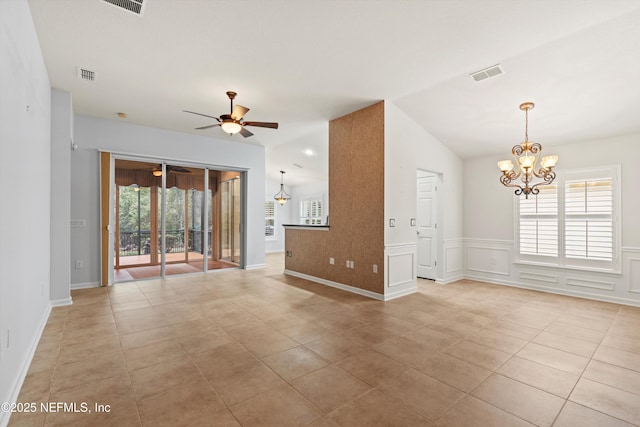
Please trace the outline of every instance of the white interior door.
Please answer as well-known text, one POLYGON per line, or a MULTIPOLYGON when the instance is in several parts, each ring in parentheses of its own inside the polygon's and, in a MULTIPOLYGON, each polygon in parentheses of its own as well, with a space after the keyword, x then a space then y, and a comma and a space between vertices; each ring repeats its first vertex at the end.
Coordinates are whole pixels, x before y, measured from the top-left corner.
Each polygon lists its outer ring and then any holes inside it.
POLYGON ((422 278, 431 279, 435 279, 437 275, 437 263, 436 259, 437 251, 437 211, 436 207, 437 197, 437 176, 422 177, 417 177, 417 226, 418 242, 417 247, 418 261, 417 276, 422 278))

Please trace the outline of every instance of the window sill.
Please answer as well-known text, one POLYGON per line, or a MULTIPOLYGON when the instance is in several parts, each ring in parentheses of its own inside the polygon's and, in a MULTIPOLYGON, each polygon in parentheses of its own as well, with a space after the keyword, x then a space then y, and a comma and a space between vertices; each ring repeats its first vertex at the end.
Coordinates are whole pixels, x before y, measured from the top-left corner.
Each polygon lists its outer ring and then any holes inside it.
POLYGON ((541 267, 560 270, 575 271, 581 272, 598 273, 605 275, 621 277, 623 273, 618 269, 610 269, 589 267, 575 266, 570 266, 562 265, 540 262, 521 260, 516 260, 512 263, 516 265, 534 267, 541 267))

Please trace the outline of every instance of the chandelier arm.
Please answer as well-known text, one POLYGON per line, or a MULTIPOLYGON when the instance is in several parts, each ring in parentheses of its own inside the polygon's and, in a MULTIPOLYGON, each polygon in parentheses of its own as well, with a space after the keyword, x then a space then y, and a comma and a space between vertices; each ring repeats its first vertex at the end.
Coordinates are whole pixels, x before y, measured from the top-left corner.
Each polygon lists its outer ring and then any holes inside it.
POLYGON ((499 179, 502 184, 507 187, 521 188, 521 186, 520 185, 516 183, 512 183, 513 180, 517 179, 518 175, 514 174, 516 173, 512 171, 509 172, 502 175, 499 179))
MULTIPOLYGON (((540 176, 536 175, 544 180, 536 184, 532 187, 542 186, 552 184, 556 177, 556 175, 555 171, 549 170, 545 170, 545 172, 540 176)), ((542 173, 543 169, 541 169, 542 173)))
POLYGON ((530 150, 532 154, 538 154, 540 151, 541 153, 542 148, 541 144, 537 143, 530 143, 530 150))
POLYGON ((523 145, 519 144, 516 145, 512 147, 512 154, 515 160, 517 161, 517 157, 522 155, 524 151, 524 149, 523 145))
POLYGON ((537 172, 534 168, 532 171, 535 176, 539 178, 545 179, 545 178, 551 170, 543 167, 541 167, 537 172))

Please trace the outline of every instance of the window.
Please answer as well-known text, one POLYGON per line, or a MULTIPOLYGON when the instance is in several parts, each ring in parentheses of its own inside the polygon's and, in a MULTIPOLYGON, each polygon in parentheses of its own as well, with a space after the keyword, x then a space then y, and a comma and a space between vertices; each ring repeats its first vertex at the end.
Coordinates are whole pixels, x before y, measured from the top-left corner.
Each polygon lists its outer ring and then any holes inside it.
POLYGON ((265 237, 268 241, 276 238, 275 231, 275 200, 269 200, 265 202, 264 208, 265 210, 265 237))
POLYGON ((558 212, 557 185, 552 185, 544 187, 540 187, 540 193, 536 196, 521 200, 519 205, 520 215, 520 232, 519 236, 520 246, 520 253, 524 254, 556 257, 558 253, 558 212))
POLYGON ((565 185, 565 253, 568 258, 611 261, 613 257, 613 179, 609 177, 603 179, 567 181, 565 185))
POLYGON ((554 184, 540 188, 540 193, 528 199, 520 199, 518 203, 519 220, 518 225, 518 251, 520 260, 545 262, 565 266, 590 267, 608 269, 615 269, 620 244, 616 220, 618 212, 619 188, 618 180, 619 168, 611 167, 594 170, 567 171, 560 175, 554 184))
POLYGON ((300 223, 308 225, 321 225, 323 222, 322 218, 323 216, 322 201, 318 199, 310 199, 300 202, 300 223))

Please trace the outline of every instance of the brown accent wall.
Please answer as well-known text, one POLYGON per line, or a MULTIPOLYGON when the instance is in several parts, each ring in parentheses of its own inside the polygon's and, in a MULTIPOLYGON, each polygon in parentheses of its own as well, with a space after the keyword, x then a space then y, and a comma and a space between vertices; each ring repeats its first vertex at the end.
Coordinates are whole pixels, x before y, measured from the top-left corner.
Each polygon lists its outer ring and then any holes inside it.
POLYGON ((293 255, 285 258, 285 269, 351 286, 380 294, 384 294, 384 101, 375 104, 329 122, 329 218, 330 226, 329 231, 286 229, 285 249, 293 255), (346 266, 347 259, 355 262, 355 268, 349 270, 346 266), (335 265, 329 265, 329 257, 335 258, 335 265), (378 266, 378 273, 373 273, 373 264, 378 266))

